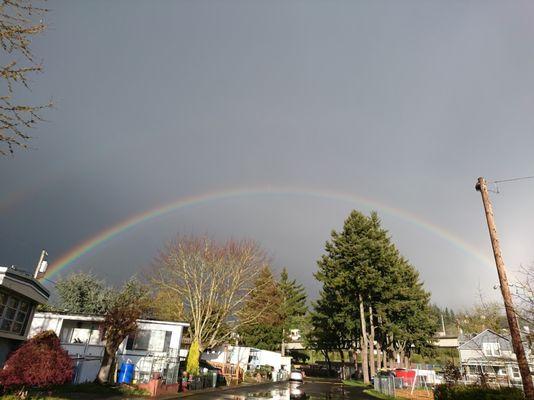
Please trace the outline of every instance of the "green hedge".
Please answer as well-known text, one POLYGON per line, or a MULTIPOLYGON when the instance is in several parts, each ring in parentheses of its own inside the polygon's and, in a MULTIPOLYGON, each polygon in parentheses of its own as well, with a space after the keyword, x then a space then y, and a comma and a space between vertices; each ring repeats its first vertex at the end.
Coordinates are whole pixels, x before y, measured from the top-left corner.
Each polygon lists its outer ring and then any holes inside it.
POLYGON ((456 386, 438 385, 434 391, 434 399, 437 400, 524 400, 524 394, 520 389, 514 388, 503 388, 497 389, 483 388, 479 386, 456 386))

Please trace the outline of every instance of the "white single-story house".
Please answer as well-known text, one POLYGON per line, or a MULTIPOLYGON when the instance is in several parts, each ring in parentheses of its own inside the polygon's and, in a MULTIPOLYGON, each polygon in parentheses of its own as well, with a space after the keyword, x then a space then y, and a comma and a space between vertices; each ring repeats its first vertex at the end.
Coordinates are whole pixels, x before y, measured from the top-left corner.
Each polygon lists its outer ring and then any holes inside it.
MULTIPOLYGON (((123 363, 130 362, 135 364, 134 382, 146 383, 154 372, 159 373, 169 383, 173 383, 179 380, 178 368, 183 359, 180 355, 181 344, 184 328, 188 327, 189 323, 139 319, 137 333, 130 336, 121 344, 117 353, 117 368, 123 363)), ((53 330, 60 338, 62 346, 74 360, 76 365, 75 383, 89 382, 95 379, 101 364, 104 348, 99 327, 103 320, 101 316, 54 313, 36 313, 31 326, 30 337, 43 330, 53 330)))
MULTIPOLYGON (((468 381, 477 381, 480 377, 481 373, 485 374, 489 381, 502 385, 521 385, 521 379, 516 356, 513 350, 512 344, 510 339, 489 329, 487 329, 472 338, 460 344, 458 348, 460 356, 460 360, 464 379, 468 381)), ((532 371, 534 365, 531 353, 527 345, 525 347, 526 354, 532 371)))
POLYGON ((216 364, 221 365, 226 363, 235 365, 239 365, 242 370, 250 372, 261 366, 268 366, 272 367, 273 371, 272 375, 275 380, 279 372, 285 372, 289 373, 291 370, 291 357, 280 355, 282 353, 249 347, 236 346, 226 345, 207 350, 201 354, 201 359, 216 364))
POLYGON ((435 347, 441 348, 452 349, 457 349, 459 345, 459 340, 458 336, 453 335, 449 336, 441 335, 443 336, 437 336, 433 338, 432 343, 435 347))
POLYGON ((22 344, 27 338, 35 311, 38 304, 43 304, 47 302, 50 294, 48 290, 39 282, 27 273, 18 270, 14 268, 0 267, 0 368, 4 364, 8 354, 22 344))
POLYGON ((288 334, 289 341, 285 342, 284 344, 284 348, 286 351, 291 350, 303 350, 305 349, 303 341, 303 338, 301 334, 300 329, 296 328, 292 328, 294 329, 290 329, 289 336, 288 334))

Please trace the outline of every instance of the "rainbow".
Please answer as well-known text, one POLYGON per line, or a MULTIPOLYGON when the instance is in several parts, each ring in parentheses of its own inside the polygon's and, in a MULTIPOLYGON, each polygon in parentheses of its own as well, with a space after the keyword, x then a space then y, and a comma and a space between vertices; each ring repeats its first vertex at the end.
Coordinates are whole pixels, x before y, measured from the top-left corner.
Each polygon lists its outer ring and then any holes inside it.
POLYGON ((152 208, 131 216, 81 242, 62 255, 56 261, 52 263, 47 272, 46 277, 51 278, 60 273, 102 244, 147 221, 176 211, 187 207, 199 205, 224 199, 252 196, 295 196, 333 200, 354 204, 374 209, 406 221, 432 233, 450 243, 464 252, 485 264, 491 264, 491 259, 463 240, 452 233, 406 210, 388 205, 379 201, 364 196, 348 193, 318 189, 272 186, 262 186, 258 187, 236 188, 219 191, 214 191, 191 196, 183 197, 175 201, 152 208))

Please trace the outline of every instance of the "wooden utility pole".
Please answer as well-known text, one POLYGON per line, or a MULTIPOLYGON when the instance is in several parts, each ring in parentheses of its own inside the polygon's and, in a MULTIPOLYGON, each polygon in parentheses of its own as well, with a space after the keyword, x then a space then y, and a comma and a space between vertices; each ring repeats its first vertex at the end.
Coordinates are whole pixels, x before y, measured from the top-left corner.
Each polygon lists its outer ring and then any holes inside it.
POLYGON ((41 271, 41 267, 43 266, 43 263, 46 263, 45 258, 48 254, 43 248, 39 260, 36 266, 34 274, 34 278, 37 279, 41 276, 39 275, 44 275, 44 273, 46 270, 46 265, 44 265, 44 271, 41 271))
POLYGON ((480 176, 475 187, 481 194, 484 207, 490 237, 499 279, 501 291, 503 297, 513 348, 516 355, 521 376, 526 400, 534 400, 534 387, 528 363, 522 342, 517 317, 514 309, 506 272, 506 268, 503 261, 492 208, 485 179, 480 176))

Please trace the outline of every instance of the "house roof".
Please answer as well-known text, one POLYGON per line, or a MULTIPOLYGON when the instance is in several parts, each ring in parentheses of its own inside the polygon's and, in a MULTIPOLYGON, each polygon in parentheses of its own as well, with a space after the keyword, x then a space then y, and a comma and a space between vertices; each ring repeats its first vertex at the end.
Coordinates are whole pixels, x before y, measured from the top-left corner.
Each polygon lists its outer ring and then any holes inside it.
POLYGON ((497 333, 490 329, 485 329, 485 330, 481 332, 465 342, 458 346, 458 350, 465 349, 469 349, 474 344, 478 347, 477 341, 480 339, 488 334, 493 335, 509 343, 510 343, 510 339, 507 337, 498 333, 497 333))
MULTIPOLYGON (((100 322, 104 320, 104 317, 99 315, 94 315, 77 313, 61 312, 37 312, 34 316, 39 317, 48 318, 61 317, 64 319, 93 322, 100 322)), ((180 326, 187 327, 191 324, 184 322, 166 321, 162 320, 152 319, 138 319, 137 322, 142 323, 160 324, 180 326)))
POLYGON ((11 268, 0 266, 0 286, 8 289, 32 300, 38 303, 47 303, 50 293, 41 283, 26 272, 11 268))

